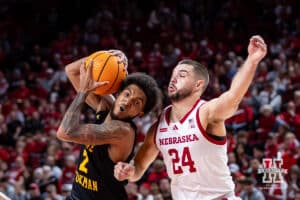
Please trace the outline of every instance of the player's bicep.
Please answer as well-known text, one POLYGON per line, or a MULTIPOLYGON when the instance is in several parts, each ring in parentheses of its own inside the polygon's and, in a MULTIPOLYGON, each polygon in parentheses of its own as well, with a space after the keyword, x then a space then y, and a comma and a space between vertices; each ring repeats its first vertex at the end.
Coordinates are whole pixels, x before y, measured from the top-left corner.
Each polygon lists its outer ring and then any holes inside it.
POLYGON ((113 120, 99 125, 97 124, 80 124, 70 130, 66 130, 62 127, 60 127, 57 133, 57 137, 62 140, 81 144, 90 145, 114 144, 119 144, 125 141, 129 134, 132 134, 133 130, 129 124, 117 120, 113 120))
POLYGON ((234 114, 238 107, 238 103, 232 95, 232 94, 228 92, 224 92, 221 96, 210 101, 204 105, 205 109, 207 109, 208 123, 210 123, 224 121, 229 118, 234 114))

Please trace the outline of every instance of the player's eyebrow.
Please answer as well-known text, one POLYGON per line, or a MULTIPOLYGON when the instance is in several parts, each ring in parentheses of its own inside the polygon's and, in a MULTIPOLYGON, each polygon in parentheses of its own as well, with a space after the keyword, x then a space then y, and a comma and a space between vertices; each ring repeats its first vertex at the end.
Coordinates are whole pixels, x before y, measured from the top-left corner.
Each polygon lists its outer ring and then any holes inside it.
MULTIPOLYGON (((135 93, 134 92, 131 88, 127 88, 124 90, 128 90, 131 95, 135 93)), ((142 101, 142 105, 144 102, 143 98, 139 97, 135 97, 135 99, 142 101)))
POLYGON ((189 71, 185 69, 181 69, 177 72, 189 73, 189 71))

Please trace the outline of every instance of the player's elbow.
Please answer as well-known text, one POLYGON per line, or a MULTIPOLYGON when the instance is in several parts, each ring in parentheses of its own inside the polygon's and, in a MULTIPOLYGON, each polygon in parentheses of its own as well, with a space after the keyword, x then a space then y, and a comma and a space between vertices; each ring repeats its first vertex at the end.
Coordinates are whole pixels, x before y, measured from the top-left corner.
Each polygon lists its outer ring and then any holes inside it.
POLYGON ((68 77, 72 74, 74 74, 75 73, 74 68, 72 64, 69 64, 65 66, 65 72, 68 77))
POLYGON ((68 135, 66 131, 67 130, 65 130, 61 127, 60 126, 56 133, 56 137, 60 140, 64 141, 68 141, 68 135))

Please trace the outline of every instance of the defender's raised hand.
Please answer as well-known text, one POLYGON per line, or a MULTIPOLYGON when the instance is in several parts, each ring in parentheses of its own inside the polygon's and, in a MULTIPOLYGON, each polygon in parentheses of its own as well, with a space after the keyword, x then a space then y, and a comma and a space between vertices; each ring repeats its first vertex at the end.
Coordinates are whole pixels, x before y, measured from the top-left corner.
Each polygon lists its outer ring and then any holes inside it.
POLYGON ((92 77, 92 73, 93 61, 92 61, 88 64, 87 71, 84 66, 85 60, 83 60, 80 67, 80 81, 79 92, 87 93, 92 91, 96 89, 98 87, 104 86, 104 85, 108 84, 108 81, 100 82, 94 81, 92 77))
POLYGON ((264 58, 267 53, 267 46, 264 41, 262 37, 258 35, 257 35, 250 37, 250 41, 248 47, 248 57, 256 64, 257 64, 264 58))

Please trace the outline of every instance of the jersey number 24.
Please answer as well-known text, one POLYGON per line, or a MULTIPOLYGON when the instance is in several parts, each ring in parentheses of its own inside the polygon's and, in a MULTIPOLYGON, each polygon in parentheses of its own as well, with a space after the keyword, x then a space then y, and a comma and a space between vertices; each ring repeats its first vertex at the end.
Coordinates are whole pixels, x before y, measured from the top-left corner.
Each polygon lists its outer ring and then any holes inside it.
POLYGON ((192 172, 196 172, 196 169, 194 165, 194 161, 192 160, 190 152, 188 147, 184 147, 181 157, 181 159, 179 153, 176 149, 172 149, 174 148, 168 150, 169 155, 172 157, 173 169, 174 174, 179 174, 183 173, 183 171, 182 167, 189 167, 189 170, 192 174, 192 172))

